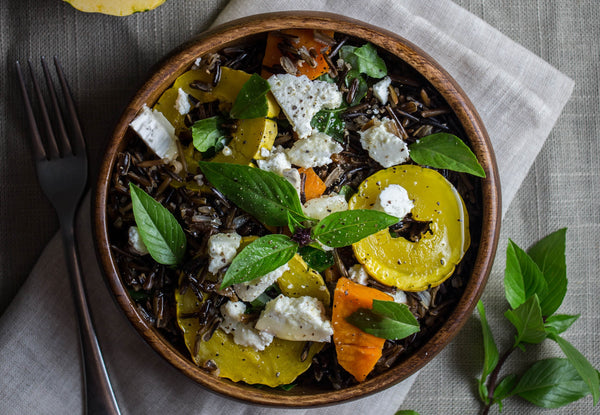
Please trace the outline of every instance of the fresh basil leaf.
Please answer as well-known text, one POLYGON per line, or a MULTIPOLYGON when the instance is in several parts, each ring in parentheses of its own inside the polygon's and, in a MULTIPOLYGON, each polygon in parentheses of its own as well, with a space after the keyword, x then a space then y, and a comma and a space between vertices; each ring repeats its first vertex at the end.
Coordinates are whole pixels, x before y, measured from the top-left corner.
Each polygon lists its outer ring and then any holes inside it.
POLYGON ((509 243, 507 247, 504 283, 506 298, 513 309, 518 307, 534 294, 537 294, 538 298, 543 298, 546 294, 548 286, 539 268, 527 253, 517 246, 513 241, 509 239, 509 243))
POLYGON ((268 101, 266 95, 270 90, 270 86, 268 82, 257 74, 252 74, 248 81, 243 85, 230 111, 230 116, 235 119, 249 119, 262 117, 266 117, 268 113, 268 101))
POLYGON ((359 309, 346 318, 346 321, 364 331, 377 337, 392 340, 399 340, 407 337, 420 330, 419 323, 409 309, 407 305, 396 303, 392 301, 373 300, 373 306, 372 310, 363 308, 359 309))
POLYGON ((358 87, 354 95, 353 101, 349 105, 356 105, 366 96, 368 89, 368 85, 365 79, 361 75, 361 71, 359 65, 359 57, 354 53, 358 48, 354 46, 345 45, 340 48, 340 56, 344 61, 350 65, 352 69, 348 71, 344 80, 347 87, 348 87, 353 83, 354 79, 358 79, 358 87))
POLYGON ((324 251, 320 249, 309 246, 304 246, 299 249, 298 252, 302 257, 309 267, 319 272, 323 272, 334 264, 334 260, 333 255, 331 251, 324 251))
POLYGON ((395 415, 418 415, 420 414, 416 411, 412 410, 400 410, 396 412, 395 415))
POLYGON ((545 319, 545 327, 547 332, 557 334, 563 333, 565 331, 581 316, 579 315, 573 315, 559 314, 557 315, 551 315, 545 319))
POLYGON ((486 177, 485 172, 472 151, 461 139, 454 135, 446 133, 436 133, 422 138, 409 146, 409 153, 412 160, 418 164, 429 166, 436 168, 468 173, 480 177, 486 177))
POLYGON ((480 400, 487 406, 490 402, 489 394, 488 389, 486 383, 479 380, 478 381, 478 391, 480 400))
POLYGON ((543 316, 550 316, 559 308, 567 292, 567 280, 565 251, 566 227, 556 231, 543 238, 527 251, 530 256, 542 272, 548 286, 553 288, 547 291, 546 295, 539 298, 543 316))
POLYGON ((312 238, 329 247, 334 247, 334 248, 347 246, 359 241, 364 238, 390 226, 398 222, 398 218, 379 211, 364 209, 360 210, 351 210, 332 213, 320 221, 312 230, 312 238))
POLYGON ((295 254, 298 248, 298 244, 285 235, 279 234, 273 234, 264 236, 254 241, 245 247, 240 253, 236 255, 224 276, 221 287, 223 289, 234 284, 249 281, 262 276, 274 270, 287 263, 295 254))
POLYGON ((358 68, 361 72, 373 78, 379 79, 385 77, 387 74, 387 70, 386 65, 383 59, 379 57, 376 49, 370 42, 356 49, 352 52, 357 58, 358 68))
POLYGON ((531 366, 523 375, 511 394, 517 395, 527 400, 535 405, 546 408, 557 408, 568 404, 586 396, 589 394, 588 386, 582 379, 580 375, 573 365, 567 359, 557 358, 551 358, 538 361, 531 366))
POLYGON ((523 343, 528 343, 535 344, 539 343, 545 339, 547 335, 545 329, 538 298, 535 293, 532 297, 515 309, 506 311, 505 316, 515 327, 518 333, 515 339, 515 347, 523 343))
POLYGON ((139 187, 130 182, 130 191, 134 216, 138 229, 139 234, 153 259, 160 264, 169 265, 178 264, 182 259, 185 253, 187 241, 183 229, 169 210, 168 210, 139 187))
POLYGON ((600 398, 600 381, 597 370, 592 365, 583 354, 576 349, 572 344, 558 335, 550 334, 550 338, 556 342, 564 353, 570 363, 588 387, 588 392, 591 392, 593 399, 593 404, 596 405, 600 398))
POLYGON ((293 383, 291 384, 283 385, 279 385, 278 388, 283 390, 285 391, 289 391, 294 388, 294 387, 298 385, 293 383))
POLYGON ((484 384, 487 378, 495 368, 499 359, 499 353, 486 317, 484 306, 481 300, 477 304, 477 309, 480 316, 483 336, 484 356, 483 369, 480 384, 484 384))
POLYGON ((276 174, 247 166, 225 163, 205 162, 200 160, 199 165, 204 175, 208 181, 231 201, 239 207, 254 216, 265 225, 272 226, 288 226, 288 212, 296 215, 295 217, 309 219, 304 216, 299 198, 295 189, 287 180, 276 174))
POLYGON ((510 374, 505 377, 499 382, 494 390, 493 398, 495 402, 499 404, 501 411, 501 400, 513 395, 512 391, 513 391, 517 384, 518 378, 517 374, 510 374))
POLYGON ((311 121, 311 127, 332 137, 334 140, 343 144, 344 140, 345 122, 340 118, 340 112, 344 109, 342 108, 334 110, 329 110, 325 109, 321 110, 314 115, 311 121))
POLYGON ((221 127, 225 119, 221 116, 216 116, 196 121, 191 127, 191 131, 193 139, 193 145, 198 151, 204 154, 209 151, 216 153, 222 150, 228 138, 227 131, 221 127))

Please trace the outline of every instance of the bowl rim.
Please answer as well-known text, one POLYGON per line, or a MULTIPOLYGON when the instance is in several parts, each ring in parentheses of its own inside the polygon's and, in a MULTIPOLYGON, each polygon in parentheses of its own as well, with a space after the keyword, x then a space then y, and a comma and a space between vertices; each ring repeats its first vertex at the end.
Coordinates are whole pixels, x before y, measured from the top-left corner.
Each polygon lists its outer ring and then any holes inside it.
POLYGON ((222 395, 248 403, 282 407, 304 407, 329 405, 363 397, 390 387, 407 378, 433 359, 458 333, 470 317, 477 302, 482 294, 490 272, 498 243, 501 215, 501 202, 500 183, 493 148, 480 116, 460 86, 435 60, 417 46, 393 32, 338 14, 323 12, 292 11, 257 14, 232 21, 202 33, 179 46, 153 67, 151 76, 136 93, 123 112, 112 133, 103 157, 94 194, 93 208, 94 238, 97 256, 104 276, 117 302, 137 331, 154 350, 183 373, 203 386, 222 395), (236 43, 243 37, 292 27, 319 29, 330 29, 366 40, 386 50, 411 66, 431 83, 447 102, 459 120, 471 145, 486 174, 486 178, 481 180, 482 197, 484 201, 480 242, 473 269, 462 296, 455 308, 436 333, 417 350, 395 367, 382 374, 345 389, 321 392, 302 392, 297 387, 288 392, 260 389, 213 376, 203 371, 164 339, 137 311, 120 279, 119 271, 110 249, 106 212, 107 196, 116 155, 130 123, 144 104, 152 106, 175 79, 189 68, 198 56, 224 47, 224 43, 236 43))

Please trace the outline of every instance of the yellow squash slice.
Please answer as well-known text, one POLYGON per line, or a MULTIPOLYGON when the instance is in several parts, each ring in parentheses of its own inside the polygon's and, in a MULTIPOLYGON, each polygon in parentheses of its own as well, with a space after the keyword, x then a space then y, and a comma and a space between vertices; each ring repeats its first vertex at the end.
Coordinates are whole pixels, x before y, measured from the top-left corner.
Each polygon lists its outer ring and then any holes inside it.
POLYGON ((418 242, 412 242, 402 237, 392 238, 387 228, 352 245, 357 260, 362 263, 373 278, 384 284, 397 287, 405 291, 421 291, 440 284, 450 276, 470 245, 469 224, 468 214, 462 199, 451 183, 435 170, 413 165, 402 165, 379 171, 365 180, 349 203, 350 209, 368 209, 372 207, 382 189, 392 184, 397 184, 405 188, 414 204, 412 211, 413 218, 420 221, 431 221, 430 229, 433 233, 425 233, 418 242))
MULTIPOLYGON (((176 79, 172 87, 165 91, 153 108, 159 110, 171 123, 178 132, 184 127, 184 116, 179 113, 175 107, 179 88, 183 89, 186 93, 191 95, 202 103, 218 101, 221 109, 226 112, 231 108, 240 90, 251 75, 245 72, 228 68, 221 67, 221 78, 217 86, 210 92, 204 92, 190 87, 190 82, 197 81, 208 83, 212 82, 212 75, 200 70, 189 70, 176 79)), ((252 159, 261 159, 260 149, 264 148, 270 151, 277 134, 277 125, 274 120, 279 113, 280 109, 270 92, 267 96, 268 104, 268 112, 266 117, 242 120, 237 120, 237 130, 232 134, 232 139, 228 145, 231 149, 231 156, 226 156, 220 153, 212 161, 226 162, 238 164, 249 164, 252 159)))
MULTIPOLYGON (((315 343, 311 345, 306 359, 302 362, 300 358, 307 342, 291 341, 274 338, 272 343, 262 351, 257 351, 251 347, 242 346, 234 343, 232 335, 217 329, 209 341, 196 343, 196 334, 200 328, 197 318, 188 317, 198 311, 202 305, 191 289, 182 294, 180 290, 176 290, 177 319, 184 336, 184 341, 196 364, 202 367, 208 359, 213 361, 217 367, 217 375, 235 381, 243 381, 250 384, 260 384, 274 387, 291 383, 312 364, 312 357, 322 349, 323 344, 315 343)), ((290 270, 283 274, 278 283, 283 294, 290 297, 313 296, 322 301, 327 307, 330 303, 330 294, 326 288, 321 275, 309 268, 297 253, 289 262, 290 270)), ((243 238, 240 249, 256 238, 243 238)))
POLYGON ((134 13, 148 11, 153 9, 163 4, 165 0, 64 0, 80 11, 92 13, 99 13, 118 16, 126 16, 134 13))

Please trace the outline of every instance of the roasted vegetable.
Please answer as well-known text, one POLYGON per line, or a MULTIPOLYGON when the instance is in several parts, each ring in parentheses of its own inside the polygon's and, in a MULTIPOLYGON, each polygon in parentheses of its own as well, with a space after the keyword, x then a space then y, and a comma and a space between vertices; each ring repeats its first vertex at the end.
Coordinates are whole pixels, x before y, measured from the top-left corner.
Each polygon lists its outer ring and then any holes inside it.
POLYGON ((92 13, 99 13, 118 16, 125 16, 140 12, 143 12, 151 10, 163 4, 165 0, 64 0, 80 11, 92 13))

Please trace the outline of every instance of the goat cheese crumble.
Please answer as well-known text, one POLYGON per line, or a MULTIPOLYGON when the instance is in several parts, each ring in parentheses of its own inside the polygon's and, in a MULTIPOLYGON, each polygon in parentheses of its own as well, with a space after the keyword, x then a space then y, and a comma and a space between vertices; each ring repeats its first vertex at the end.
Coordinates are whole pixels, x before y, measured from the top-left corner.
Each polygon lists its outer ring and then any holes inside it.
POLYGON ((390 120, 385 118, 381 122, 377 122, 372 126, 366 130, 360 133, 361 137, 360 141, 363 148, 368 151, 370 157, 381 165, 386 168, 399 164, 405 163, 409 158, 409 150, 407 144, 399 137, 388 131, 385 124, 390 120))
POLYGON ((381 191, 373 207, 374 210, 378 210, 401 219, 405 217, 413 209, 414 205, 413 201, 409 197, 408 192, 401 186, 396 184, 392 184, 381 190, 381 191))
POLYGON ((326 165, 332 162, 331 157, 333 154, 341 152, 343 148, 340 144, 334 141, 331 137, 324 133, 316 131, 313 131, 311 135, 304 139, 296 141, 292 147, 287 150, 287 155, 292 164, 305 168, 317 167, 326 165))
POLYGON ((237 253, 237 249, 239 248, 241 240, 241 236, 234 232, 230 233, 220 233, 211 236, 208 241, 208 251, 210 260, 209 263, 209 272, 215 274, 223 267, 230 264, 237 253))
POLYGON ((175 129, 167 119, 160 111, 151 109, 144 105, 142 111, 130 124, 131 127, 154 153, 160 158, 170 161, 174 160, 178 153, 176 142, 175 129))

